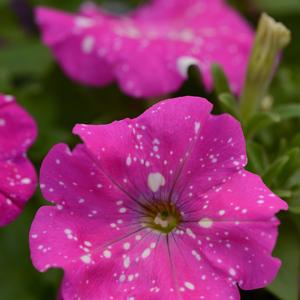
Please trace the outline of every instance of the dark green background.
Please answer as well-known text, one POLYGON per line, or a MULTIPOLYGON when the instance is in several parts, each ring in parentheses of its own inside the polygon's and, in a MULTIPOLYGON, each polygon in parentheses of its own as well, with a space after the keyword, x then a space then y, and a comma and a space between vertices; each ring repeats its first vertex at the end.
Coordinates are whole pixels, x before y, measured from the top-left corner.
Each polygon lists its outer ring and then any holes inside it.
MULTIPOLYGON (((38 169, 42 160, 53 144, 63 141, 73 146, 77 141, 70 133, 74 123, 104 123, 130 116, 136 116, 149 106, 148 102, 135 100, 123 95, 115 85, 97 89, 84 87, 69 80, 61 71, 46 48, 41 45, 37 28, 34 24, 32 8, 37 5, 47 5, 73 11, 81 4, 80 0, 16 1, 0 0, 0 92, 17 95, 19 101, 36 118, 39 128, 39 138, 30 152, 30 156, 38 169)), ((300 89, 300 0, 268 0, 246 1, 239 0, 230 2, 237 7, 254 26, 257 22, 259 14, 263 10, 282 21, 293 31, 293 41, 285 52, 281 66, 275 77, 271 92, 276 107, 284 103, 295 103, 297 107, 288 110, 282 122, 263 128, 248 138, 250 158, 249 168, 263 176, 273 166, 276 161, 285 155, 289 157, 289 164, 283 168, 276 178, 265 175, 266 183, 296 207, 299 207, 300 155, 299 117, 300 89)), ((5 228, 0 229, 0 300, 16 300, 55 299, 62 273, 61 271, 53 270, 43 274, 38 273, 31 265, 28 244, 28 231, 35 212, 44 202, 38 192, 27 206, 24 212, 17 221, 5 228)), ((276 282, 270 289, 283 300, 297 300, 299 281, 299 218, 297 213, 283 213, 280 240, 276 252, 283 260, 284 266, 276 282)), ((213 102, 217 102, 217 93, 207 95, 196 79, 192 75, 190 79, 174 96, 190 94, 208 97, 213 102)), ((277 299, 265 290, 243 293, 242 299, 277 299)), ((126 9, 132 8, 142 1, 125 1, 120 1, 126 9)), ((115 1, 97 1, 110 7, 115 1)), ((216 112, 222 111, 217 105, 216 112)))

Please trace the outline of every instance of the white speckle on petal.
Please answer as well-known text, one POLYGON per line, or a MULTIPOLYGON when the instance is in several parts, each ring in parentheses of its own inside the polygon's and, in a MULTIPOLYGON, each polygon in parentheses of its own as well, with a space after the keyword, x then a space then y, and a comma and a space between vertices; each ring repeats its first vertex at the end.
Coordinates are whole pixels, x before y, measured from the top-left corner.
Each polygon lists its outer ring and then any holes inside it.
POLYGON ((126 275, 122 274, 121 274, 119 278, 119 279, 120 282, 124 282, 126 279, 126 275))
POLYGON ((220 210, 219 213, 220 216, 226 215, 224 214, 226 213, 225 210, 220 210))
POLYGON ((90 54, 92 52, 95 42, 94 38, 91 36, 87 36, 83 39, 82 44, 82 51, 87 54, 90 54))
POLYGON ((30 178, 23 178, 21 181, 22 184, 30 184, 32 182, 30 178))
POLYGON ((231 276, 235 276, 236 274, 236 273, 235 269, 231 268, 229 269, 229 273, 231 276))
POLYGON ((111 255, 111 251, 107 250, 104 250, 103 252, 103 256, 106 258, 110 258, 112 254, 111 255))
POLYGON ((200 255, 196 250, 192 250, 192 254, 199 262, 201 260, 201 256, 200 255))
POLYGON ((149 248, 147 248, 143 251, 142 256, 143 260, 144 259, 148 257, 150 255, 151 251, 149 248))
POLYGON ((211 228, 213 224, 213 221, 211 219, 207 218, 202 218, 204 219, 201 219, 198 223, 200 227, 207 228, 211 228))
POLYGON ((179 57, 177 61, 177 68, 179 72, 182 77, 187 78, 188 76, 188 70, 190 66, 194 65, 198 66, 199 65, 199 61, 194 57, 190 56, 181 56, 183 57, 179 57))
POLYGON ((123 207, 119 209, 120 214, 121 213, 124 213, 128 210, 124 207, 123 207))
POLYGON ((14 97, 10 95, 6 95, 4 98, 5 101, 8 102, 12 102, 14 99, 14 97))
POLYGON ((132 162, 132 158, 129 156, 128 155, 126 162, 127 166, 130 166, 132 162))
POLYGON ((195 288, 195 287, 192 283, 188 282, 185 282, 184 284, 187 289, 194 290, 195 288))
POLYGON ((195 134, 199 134, 198 133, 201 127, 201 123, 199 122, 195 122, 194 126, 195 134))
POLYGON ((94 23, 94 21, 89 18, 83 17, 80 16, 75 19, 75 22, 76 26, 84 28, 88 28, 92 26, 94 23))
POLYGON ((130 266, 130 257, 128 256, 126 256, 123 262, 124 267, 127 268, 130 266))
POLYGON ((80 257, 80 259, 86 264, 87 264, 91 263, 91 259, 90 254, 87 254, 80 257))
POLYGON ((196 236, 193 231, 189 228, 188 229, 187 227, 186 232, 188 235, 189 236, 194 239, 196 238, 196 236))
POLYGON ((123 249, 128 250, 130 249, 130 244, 131 243, 127 242, 123 244, 123 249))
POLYGON ((152 192, 157 192, 160 188, 160 187, 165 185, 165 180, 164 176, 160 173, 150 173, 148 177, 148 185, 152 192))

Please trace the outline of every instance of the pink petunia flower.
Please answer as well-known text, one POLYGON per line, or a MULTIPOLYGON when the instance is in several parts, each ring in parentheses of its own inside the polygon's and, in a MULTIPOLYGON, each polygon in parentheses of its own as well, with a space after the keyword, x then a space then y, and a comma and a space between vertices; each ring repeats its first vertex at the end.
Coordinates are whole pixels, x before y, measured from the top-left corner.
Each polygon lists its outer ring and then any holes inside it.
POLYGON ((26 152, 36 138, 37 130, 36 125, 31 117, 16 103, 14 97, 0 94, 0 226, 5 226, 16 218, 20 213, 28 200, 34 192, 36 187, 36 174, 32 165, 26 157, 26 152))
POLYGON ((185 97, 162 102, 152 107, 136 119, 127 119, 107 125, 76 125, 73 131, 85 141, 72 151, 64 144, 56 145, 44 160, 41 171, 41 186, 44 197, 55 205, 42 207, 35 217, 30 234, 31 253, 34 265, 40 272, 52 267, 64 268, 65 274, 61 289, 61 299, 101 300, 114 299, 208 299, 240 299, 237 285, 244 289, 254 289, 266 286, 275 278, 281 262, 270 255, 277 238, 278 219, 274 216, 280 209, 287 209, 287 205, 267 188, 258 176, 244 170, 246 163, 245 143, 240 124, 229 115, 214 116, 210 114, 212 107, 208 101, 195 97, 185 97))
POLYGON ((194 64, 198 65, 203 75, 204 83, 208 90, 212 89, 211 63, 218 63, 223 67, 229 78, 233 92, 239 93, 243 85, 247 64, 253 40, 253 32, 249 25, 231 8, 222 0, 152 0, 149 4, 143 5, 130 14, 121 16, 114 15, 101 9, 94 5, 85 5, 78 14, 71 14, 51 9, 41 7, 36 10, 36 18, 42 32, 44 43, 51 48, 56 58, 66 73, 73 79, 92 86, 103 86, 116 80, 125 93, 138 98, 155 97, 176 91, 186 79, 188 67, 194 64))

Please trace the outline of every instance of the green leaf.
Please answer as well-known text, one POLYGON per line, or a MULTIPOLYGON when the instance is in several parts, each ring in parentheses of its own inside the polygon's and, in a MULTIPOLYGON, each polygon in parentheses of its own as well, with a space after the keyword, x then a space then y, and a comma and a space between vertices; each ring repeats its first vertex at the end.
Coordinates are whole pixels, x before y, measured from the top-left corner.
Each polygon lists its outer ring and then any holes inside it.
POLYGON ((274 112, 278 114, 281 118, 281 119, 286 120, 292 118, 300 118, 300 104, 283 104, 285 105, 281 105, 274 108, 274 112))
POLYGON ((292 191, 288 190, 280 189, 276 189, 272 191, 281 198, 287 199, 288 198, 292 197, 292 191))
POLYGON ((300 214, 300 205, 298 206, 289 206, 289 211, 296 214, 300 214))
POLYGON ((300 189, 298 186, 298 189, 293 192, 293 196, 291 199, 290 198, 288 203, 289 205, 289 212, 291 212, 296 214, 300 214, 300 189))
POLYGON ((221 108, 222 111, 230 114, 234 116, 235 118, 239 119, 239 113, 237 103, 237 101, 231 94, 227 93, 223 93, 218 96, 219 104, 221 108))
POLYGON ((279 115, 275 113, 271 112, 259 112, 254 115, 248 122, 245 127, 245 132, 246 136, 251 137, 261 130, 275 123, 279 123, 281 119, 279 115))
POLYGON ((20 74, 39 74, 47 70, 52 61, 51 57, 48 50, 39 43, 31 43, 33 42, 10 46, 0 49, 0 71, 5 72, 9 74, 15 73, 20 74))
POLYGON ((266 184, 269 185, 275 180, 289 160, 290 159, 288 155, 287 155, 280 157, 274 162, 270 165, 263 175, 263 179, 266 184))
POLYGON ((264 149, 261 145, 257 143, 252 141, 248 141, 247 144, 248 163, 247 168, 248 170, 261 175, 264 171, 266 168, 268 161, 268 159, 266 153, 264 149))
POLYGON ((224 93, 228 93, 231 94, 231 89, 230 89, 228 81, 226 75, 220 65, 216 64, 213 64, 211 68, 214 81, 214 85, 217 95, 224 93))
POLYGON ((300 133, 299 133, 295 135, 290 144, 291 147, 300 147, 300 133))
POLYGON ((8 5, 9 1, 10 0, 0 0, 0 7, 7 5, 8 5))
POLYGON ((300 255, 300 247, 298 238, 298 234, 293 224, 286 219, 282 224, 280 228, 280 232, 279 237, 276 248, 274 252, 274 256, 280 258, 282 262, 282 265, 277 277, 275 280, 268 288, 271 292, 283 300, 298 300, 299 284, 299 277, 300 255))
POLYGON ((299 192, 300 186, 300 168, 299 168, 291 175, 290 175, 288 180, 286 184, 287 187, 291 189, 296 189, 297 197, 298 195, 300 200, 300 190, 299 192))
POLYGON ((294 172, 298 170, 300 162, 300 148, 296 147, 291 149, 285 154, 289 156, 289 160, 285 165, 282 170, 281 174, 278 176, 281 183, 287 182, 289 179, 294 173, 294 172))
POLYGON ((300 1, 298 0, 256 0, 257 4, 264 10, 272 14, 276 14, 279 15, 299 13, 300 11, 300 1))

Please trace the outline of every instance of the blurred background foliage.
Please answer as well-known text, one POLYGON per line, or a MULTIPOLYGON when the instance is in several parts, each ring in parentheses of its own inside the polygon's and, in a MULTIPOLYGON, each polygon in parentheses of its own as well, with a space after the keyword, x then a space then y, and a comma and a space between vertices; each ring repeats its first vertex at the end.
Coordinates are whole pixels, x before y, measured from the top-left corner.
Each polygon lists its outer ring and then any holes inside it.
MULTIPOLYGON (((39 138, 30 152, 30 156, 38 169, 42 160, 53 144, 63 141, 73 146, 78 140, 70 134, 74 123, 106 123, 118 119, 136 116, 150 106, 149 102, 130 99, 119 91, 115 84, 104 88, 90 88, 81 86, 69 80, 61 71, 46 48, 40 43, 38 31, 34 23, 33 8, 37 5, 46 5, 71 11, 75 11, 83 1, 77 0, 62 1, 58 0, 0 0, 0 92, 17 95, 18 101, 36 118, 39 128, 39 138)), ((284 53, 280 67, 275 76, 269 95, 265 100, 259 113, 244 126, 247 139, 249 162, 248 169, 261 175, 266 183, 271 188, 288 202, 291 208, 289 212, 281 215, 282 224, 275 254, 282 259, 283 265, 278 277, 272 285, 264 290, 243 292, 242 299, 270 300, 274 299, 299 300, 300 218, 300 77, 300 62, 299 58, 300 40, 300 0, 238 0, 229 2, 234 6, 255 26, 261 12, 265 11, 283 23, 292 31, 293 37, 291 44, 284 53)), ((31 265, 28 243, 28 231, 35 212, 45 202, 38 191, 20 218, 13 224, 0 230, 0 300, 16 300, 55 299, 62 273, 58 270, 52 270, 44 274, 39 274, 31 265)), ((225 89, 221 72, 216 67, 215 78, 218 89, 211 94, 205 93, 195 70, 191 70, 190 78, 178 92, 171 96, 186 95, 194 95, 205 96, 215 104, 215 113, 227 111, 234 114, 236 109, 225 89)), ((107 0, 97 2, 111 9, 117 7, 120 11, 131 9, 143 1, 107 0)))

